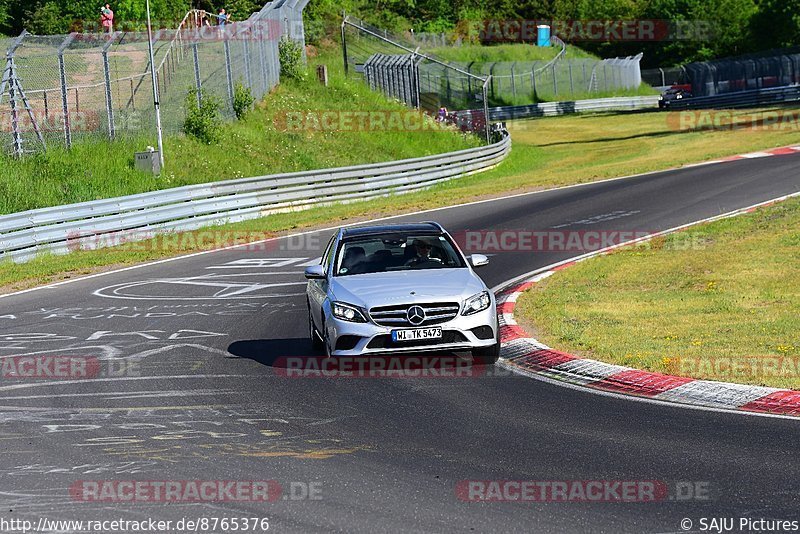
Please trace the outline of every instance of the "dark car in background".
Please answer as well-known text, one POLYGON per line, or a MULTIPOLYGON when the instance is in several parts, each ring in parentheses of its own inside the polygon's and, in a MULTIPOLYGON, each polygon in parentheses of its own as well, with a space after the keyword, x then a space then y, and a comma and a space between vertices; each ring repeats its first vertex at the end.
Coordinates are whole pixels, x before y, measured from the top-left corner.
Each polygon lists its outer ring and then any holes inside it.
POLYGON ((672 87, 665 91, 659 98, 658 103, 659 109, 668 109, 673 102, 693 97, 692 93, 686 87, 672 87))

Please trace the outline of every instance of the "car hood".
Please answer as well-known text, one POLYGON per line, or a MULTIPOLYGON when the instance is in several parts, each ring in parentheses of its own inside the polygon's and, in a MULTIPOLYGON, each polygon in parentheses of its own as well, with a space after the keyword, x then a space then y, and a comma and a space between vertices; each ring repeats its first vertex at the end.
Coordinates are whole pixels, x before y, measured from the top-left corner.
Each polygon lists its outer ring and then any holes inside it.
POLYGON ((383 273, 375 273, 335 277, 331 287, 335 299, 364 307, 368 309, 377 306, 445 301, 461 302, 465 299, 485 289, 485 285, 469 268, 451 269, 421 270, 383 273))

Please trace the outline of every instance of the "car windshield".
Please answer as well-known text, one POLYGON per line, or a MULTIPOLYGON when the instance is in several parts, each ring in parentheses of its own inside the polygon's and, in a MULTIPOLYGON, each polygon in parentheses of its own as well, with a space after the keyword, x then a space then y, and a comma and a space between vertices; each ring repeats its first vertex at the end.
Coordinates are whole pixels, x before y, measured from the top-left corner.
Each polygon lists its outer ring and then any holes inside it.
POLYGON ((465 264, 461 256, 455 249, 452 243, 444 235, 414 235, 381 234, 354 238, 345 240, 339 250, 336 259, 335 276, 343 276, 368 273, 448 268, 464 268, 465 264))

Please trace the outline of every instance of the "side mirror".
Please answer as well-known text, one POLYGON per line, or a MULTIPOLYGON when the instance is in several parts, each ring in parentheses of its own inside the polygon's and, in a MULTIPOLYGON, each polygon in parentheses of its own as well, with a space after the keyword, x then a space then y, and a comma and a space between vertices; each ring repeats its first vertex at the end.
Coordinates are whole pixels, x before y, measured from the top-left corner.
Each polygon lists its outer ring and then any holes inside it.
POLYGON ((487 265, 490 262, 487 256, 479 254, 472 254, 470 257, 470 262, 472 266, 476 268, 487 265))
POLYGON ((323 279, 327 278, 324 267, 321 265, 313 265, 315 266, 310 266, 305 269, 305 278, 310 280, 319 279, 323 279))

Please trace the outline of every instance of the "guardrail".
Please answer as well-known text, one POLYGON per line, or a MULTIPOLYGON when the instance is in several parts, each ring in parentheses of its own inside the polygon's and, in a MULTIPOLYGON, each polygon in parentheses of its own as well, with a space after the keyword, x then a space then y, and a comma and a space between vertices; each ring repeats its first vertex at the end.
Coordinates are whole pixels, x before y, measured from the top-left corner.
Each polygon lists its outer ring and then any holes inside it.
POLYGON ((800 85, 789 86, 734 92, 711 96, 688 98, 670 101, 666 109, 673 110, 749 107, 776 104, 800 100, 800 85))
MULTIPOLYGON (((658 105, 659 95, 650 96, 617 97, 571 101, 550 102, 520 106, 509 106, 489 108, 489 121, 503 121, 535 117, 554 116, 572 113, 600 111, 625 110, 656 109, 658 105)), ((457 111, 458 117, 482 116, 483 111, 479 110, 457 111)))
POLYGON ((207 226, 255 218, 272 213, 299 210, 317 206, 405 193, 428 187, 437 183, 487 170, 501 162, 510 153, 511 141, 507 131, 503 131, 501 140, 491 145, 432 156, 373 164, 257 177, 194 185, 115 198, 33 210, 0 216, 0 261, 9 258, 16 262, 26 261, 40 252, 64 253, 83 248, 97 248, 129 240, 132 235, 137 239, 143 239, 160 232, 185 231, 207 226))

